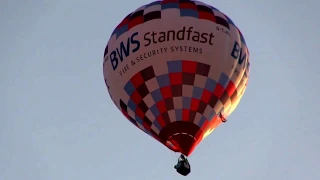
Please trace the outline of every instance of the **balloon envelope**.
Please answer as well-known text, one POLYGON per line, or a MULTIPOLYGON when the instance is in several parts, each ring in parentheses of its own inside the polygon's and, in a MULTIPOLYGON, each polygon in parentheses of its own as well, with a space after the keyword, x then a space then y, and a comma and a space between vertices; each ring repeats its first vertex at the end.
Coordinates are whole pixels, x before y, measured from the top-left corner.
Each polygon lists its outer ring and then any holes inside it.
POLYGON ((142 6, 131 13, 115 28, 107 44, 104 55, 103 71, 105 80, 110 96, 115 104, 127 118, 133 124, 175 152, 180 152, 186 155, 190 155, 196 146, 221 123, 220 114, 227 118, 238 104, 246 88, 249 76, 249 53, 243 36, 230 18, 217 9, 199 1, 165 0, 163 1, 156 1, 142 6))

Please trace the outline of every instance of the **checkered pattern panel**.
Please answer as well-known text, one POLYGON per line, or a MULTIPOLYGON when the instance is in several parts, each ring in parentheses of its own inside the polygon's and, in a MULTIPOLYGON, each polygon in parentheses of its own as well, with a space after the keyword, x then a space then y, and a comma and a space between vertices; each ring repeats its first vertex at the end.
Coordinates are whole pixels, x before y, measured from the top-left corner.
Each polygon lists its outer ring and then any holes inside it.
POLYGON ((152 20, 157 19, 161 19, 164 13, 169 13, 164 10, 173 9, 179 12, 180 16, 186 16, 195 18, 205 20, 211 21, 221 25, 230 30, 230 26, 233 26, 237 28, 241 37, 242 43, 246 44, 244 39, 240 31, 233 22, 230 18, 217 9, 213 7, 199 1, 183 0, 163 0, 161 1, 156 1, 138 8, 136 11, 131 13, 125 17, 122 21, 115 29, 111 36, 116 35, 116 39, 117 38, 132 28, 139 25, 152 20))
POLYGON ((210 69, 210 65, 187 60, 175 60, 167 62, 168 69, 168 73, 157 76, 155 75, 154 68, 150 66, 135 74, 125 86, 124 89, 128 96, 130 97, 128 102, 124 102, 120 99, 120 104, 123 114, 134 124, 153 137, 157 136, 165 125, 171 122, 178 121, 189 121, 194 123, 204 129, 216 115, 221 112, 221 108, 229 103, 236 100, 237 96, 236 87, 226 74, 222 73, 218 82, 208 76, 210 69))

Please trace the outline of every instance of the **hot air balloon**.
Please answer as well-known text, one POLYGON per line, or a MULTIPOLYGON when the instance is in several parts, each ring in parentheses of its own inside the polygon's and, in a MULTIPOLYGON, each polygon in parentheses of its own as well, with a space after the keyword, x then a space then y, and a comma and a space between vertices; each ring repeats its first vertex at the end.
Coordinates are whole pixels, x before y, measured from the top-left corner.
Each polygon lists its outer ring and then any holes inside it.
POLYGON ((173 151, 182 153, 179 162, 186 162, 186 157, 192 153, 196 146, 227 118, 237 106, 246 89, 249 77, 249 52, 244 38, 240 31, 229 17, 214 7, 199 1, 181 0, 164 0, 149 3, 140 7, 126 16, 118 26, 114 29, 105 49, 103 65, 104 78, 111 98, 116 106, 131 123, 173 151))

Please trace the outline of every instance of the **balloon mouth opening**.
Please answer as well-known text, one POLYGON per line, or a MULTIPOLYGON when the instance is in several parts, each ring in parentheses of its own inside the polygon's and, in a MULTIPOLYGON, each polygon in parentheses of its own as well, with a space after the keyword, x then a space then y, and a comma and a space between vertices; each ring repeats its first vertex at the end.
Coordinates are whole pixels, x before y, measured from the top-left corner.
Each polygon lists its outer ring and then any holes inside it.
POLYGON ((196 146, 198 141, 197 140, 195 137, 187 133, 181 132, 180 133, 176 133, 172 135, 168 138, 167 142, 173 146, 173 148, 177 150, 183 154, 187 156, 188 156, 192 153, 196 146))
POLYGON ((168 148, 175 152, 179 152, 185 155, 185 156, 189 156, 193 151, 201 138, 202 137, 198 135, 203 133, 200 127, 194 123, 189 121, 175 121, 168 124, 160 131, 159 136, 160 138, 165 144, 168 148))
POLYGON ((171 146, 175 149, 179 149, 179 148, 175 146, 173 142, 170 141, 175 138, 174 137, 174 136, 181 135, 185 135, 189 136, 195 140, 196 141, 198 140, 193 136, 189 134, 182 132, 180 133, 176 133, 170 136, 167 141, 166 143, 171 146))

